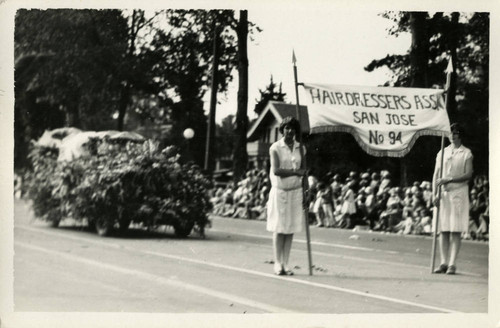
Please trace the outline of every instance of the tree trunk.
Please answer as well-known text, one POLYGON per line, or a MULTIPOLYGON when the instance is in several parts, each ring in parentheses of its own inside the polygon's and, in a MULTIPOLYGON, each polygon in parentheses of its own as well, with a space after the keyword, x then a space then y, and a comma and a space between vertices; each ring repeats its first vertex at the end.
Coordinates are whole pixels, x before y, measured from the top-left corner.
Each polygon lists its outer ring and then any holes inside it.
POLYGON ((218 68, 220 56, 219 45, 219 28, 215 19, 213 30, 214 30, 213 53, 212 79, 211 88, 211 93, 209 115, 208 120, 207 133, 205 153, 205 157, 204 168, 206 172, 210 174, 214 172, 215 166, 214 148, 215 130, 215 123, 216 109, 217 99, 218 77, 218 68))
POLYGON ((458 36, 458 28, 459 12, 453 12, 451 16, 451 22, 449 30, 449 35, 447 39, 448 42, 447 47, 454 67, 454 71, 451 75, 449 89, 447 93, 448 100, 447 101, 448 108, 447 108, 450 121, 456 120, 456 109, 457 105, 455 97, 456 97, 456 88, 457 90, 456 76, 455 72, 458 64, 457 58, 458 36))
POLYGON ((66 108, 65 112, 66 114, 66 126, 70 127, 81 128, 82 128, 81 123, 79 112, 79 109, 77 105, 73 106, 70 107, 72 108, 66 108))
POLYGON ((412 37, 412 42, 410 54, 411 74, 411 83, 410 87, 424 88, 427 87, 427 73, 428 51, 428 39, 426 27, 426 20, 427 12, 412 12, 410 15, 410 26, 412 37))
POLYGON ((245 173, 247 168, 248 156, 246 147, 247 143, 246 135, 248 127, 248 118, 247 114, 248 100, 248 64, 247 47, 248 25, 247 10, 240 10, 240 17, 237 29, 238 41, 238 47, 239 61, 238 66, 239 82, 238 99, 236 119, 236 126, 235 130, 236 134, 236 140, 233 153, 233 176, 235 182, 241 179, 245 173))
MULTIPOLYGON (((118 105, 118 110, 117 131, 123 131, 125 123, 125 118, 130 98, 131 87, 130 82, 126 79, 122 88, 118 105)), ((141 15, 139 10, 133 10, 132 17, 132 21, 129 27, 128 32, 128 47, 126 56, 127 60, 130 64, 133 60, 135 48, 135 41, 140 28, 138 25, 138 21, 137 17, 141 15)))
POLYGON ((120 96, 119 105, 119 110, 117 124, 117 130, 119 131, 123 131, 124 127, 124 122, 127 108, 129 101, 130 87, 128 83, 127 82, 123 88, 122 88, 120 96))
MULTIPOLYGON (((427 19, 427 12, 410 12, 410 28, 412 37, 412 41, 410 53, 411 77, 410 87, 419 88, 423 88, 428 87, 427 72, 428 50, 427 19)), ((413 172, 410 172, 410 168, 414 167, 417 159, 415 158, 420 156, 414 151, 401 159, 400 172, 400 181, 402 185, 407 186, 409 182, 409 180, 414 178, 413 172)), ((425 149, 423 153, 428 153, 425 149)), ((430 154, 421 154, 425 156, 430 154)))

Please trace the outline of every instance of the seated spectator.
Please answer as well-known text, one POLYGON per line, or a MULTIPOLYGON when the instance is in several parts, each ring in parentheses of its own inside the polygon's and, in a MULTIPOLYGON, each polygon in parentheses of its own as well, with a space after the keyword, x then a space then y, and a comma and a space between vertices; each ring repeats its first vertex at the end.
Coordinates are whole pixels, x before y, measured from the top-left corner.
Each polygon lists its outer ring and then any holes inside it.
MULTIPOLYGON (((321 208, 324 215, 324 224, 320 221, 318 223, 319 226, 332 227, 334 224, 334 200, 332 191, 330 185, 322 182, 318 183, 318 190, 317 194, 316 201, 321 208)), ((317 220, 321 220, 319 215, 317 215, 317 220)))
POLYGON ((377 172, 373 172, 371 175, 371 178, 370 185, 369 185, 376 194, 377 194, 380 184, 380 177, 378 173, 377 172))
POLYGON ((342 184, 341 186, 340 180, 340 176, 339 174, 335 174, 332 179, 330 183, 330 186, 335 197, 339 197, 341 194, 342 184))
POLYGON ((486 206, 483 213, 480 214, 479 219, 480 224, 477 231, 477 239, 480 240, 484 240, 489 233, 489 201, 487 198, 486 202, 486 206))
POLYGON ((381 179, 378 191, 377 195, 378 194, 382 194, 385 190, 386 188, 390 188, 392 183, 391 182, 391 176, 389 172, 385 170, 384 170, 382 171, 381 172, 381 179))
POLYGON ((410 208, 411 208, 413 195, 411 191, 411 188, 407 187, 404 191, 404 197, 402 203, 403 201, 403 206, 410 208))
POLYGON ((404 234, 411 234, 414 229, 415 224, 418 219, 418 210, 413 211, 411 210, 406 214, 408 215, 403 215, 401 221, 394 226, 392 230, 397 233, 404 234))
POLYGON ((478 227, 479 225, 479 217, 481 213, 483 213, 486 207, 486 202, 478 197, 478 192, 474 187, 470 192, 470 206, 469 210, 470 218, 478 227))
POLYGON ((413 209, 418 208, 425 206, 424 203, 422 196, 422 193, 419 187, 414 186, 414 187, 411 188, 411 192, 412 196, 411 201, 411 206, 413 209))
POLYGON ((432 206, 432 186, 430 182, 428 181, 423 181, 420 186, 420 188, 422 192, 422 198, 427 208, 431 208, 432 206))
POLYGON ((318 216, 319 208, 320 206, 319 201, 316 205, 317 199, 317 194, 318 190, 317 188, 318 184, 318 180, 314 175, 310 174, 309 173, 308 180, 308 188, 309 186, 308 194, 308 199, 309 219, 313 218, 317 222, 317 226, 322 226, 321 220, 318 216))
POLYGON ((370 229, 374 230, 378 230, 379 228, 380 214, 386 209, 386 205, 388 197, 388 193, 383 193, 383 194, 375 196, 375 201, 372 209, 368 212, 368 216, 367 217, 370 227, 370 229))
POLYGON ((355 189, 357 185, 355 180, 351 180, 345 185, 345 190, 341 199, 342 202, 341 213, 342 214, 340 222, 338 222, 339 227, 344 228, 348 228, 348 229, 352 228, 354 216, 357 211, 355 200, 356 191, 355 189))
POLYGON ((399 188, 396 187, 389 190, 389 197, 386 204, 386 209, 380 213, 379 224, 374 228, 377 230, 393 231, 394 226, 395 226, 401 221, 402 215, 402 202, 398 194, 399 188))
POLYGON ((361 186, 359 187, 366 187, 370 185, 370 176, 368 172, 365 172, 361 174, 361 180, 359 185, 361 186))
MULTIPOLYGON (((361 174, 351 171, 342 185, 340 175, 329 172, 319 180, 326 181, 320 185, 316 176, 310 175, 308 179, 309 185, 308 201, 311 217, 318 226, 332 226, 343 228, 351 228, 356 225, 368 223, 373 230, 383 230, 406 234, 430 234, 432 230, 431 208, 432 194, 430 181, 416 181, 403 190, 397 186, 391 187, 390 173, 386 170, 381 171, 381 181, 378 173, 365 170, 361 174)), ((213 214, 238 218, 244 218, 265 220, 266 216, 266 205, 270 185, 267 173, 263 170, 252 169, 246 173, 244 179, 235 184, 231 184, 224 188, 219 187, 211 189, 209 193, 213 214)), ((470 195, 470 213, 471 221, 470 234, 463 237, 483 239, 488 237, 489 215, 489 184, 486 176, 475 176, 470 195)))
POLYGON ((254 202, 249 210, 249 219, 252 219, 265 220, 267 211, 266 210, 266 206, 269 192, 269 188, 267 186, 263 186, 258 195, 259 196, 254 199, 254 202))
POLYGON ((432 218, 430 213, 432 213, 426 208, 421 208, 418 213, 419 213, 418 219, 416 220, 415 224, 414 233, 417 234, 431 234, 432 230, 432 218))
POLYGON ((233 203, 234 205, 233 192, 234 194, 233 190, 229 185, 224 193, 222 205, 223 205, 219 211, 216 213, 222 216, 229 216, 233 214, 234 210, 233 203))
POLYGON ((368 224, 367 216, 368 214, 367 209, 365 204, 366 198, 364 193, 365 192, 360 190, 359 194, 357 195, 355 203, 356 205, 356 212, 355 214, 351 216, 351 227, 354 227, 358 225, 364 225, 368 224))

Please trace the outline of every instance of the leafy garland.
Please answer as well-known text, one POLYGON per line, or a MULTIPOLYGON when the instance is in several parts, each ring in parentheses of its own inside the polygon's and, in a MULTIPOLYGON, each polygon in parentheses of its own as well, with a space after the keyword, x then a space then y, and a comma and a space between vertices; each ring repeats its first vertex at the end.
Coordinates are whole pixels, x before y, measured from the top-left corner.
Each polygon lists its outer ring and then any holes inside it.
POLYGON ((116 224, 141 223, 148 228, 164 224, 182 227, 191 227, 195 225, 202 231, 208 222, 207 213, 211 208, 207 191, 211 185, 198 166, 190 163, 181 165, 176 147, 171 146, 161 150, 151 141, 140 143, 93 138, 86 145, 89 154, 70 161, 57 161, 58 149, 33 144, 29 157, 33 168, 28 176, 28 197, 32 200, 34 213, 39 218, 56 224, 62 219, 70 217, 78 221, 86 220, 92 224, 103 218, 112 226, 116 224))

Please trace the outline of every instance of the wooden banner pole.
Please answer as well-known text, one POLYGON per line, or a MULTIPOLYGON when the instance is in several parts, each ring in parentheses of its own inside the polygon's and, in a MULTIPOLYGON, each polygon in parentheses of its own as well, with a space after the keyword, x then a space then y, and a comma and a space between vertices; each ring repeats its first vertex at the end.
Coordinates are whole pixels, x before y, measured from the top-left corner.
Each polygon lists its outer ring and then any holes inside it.
MULTIPOLYGON (((439 223, 440 208, 440 204, 439 202, 436 206, 436 217, 435 224, 433 228, 433 237, 432 250, 431 261, 430 272, 433 273, 434 271, 435 258, 437 239, 437 234, 439 223)), ((444 132, 441 138, 441 149, 440 170, 440 178, 442 178, 443 174, 444 151, 444 132)), ((439 199, 441 195, 441 185, 438 190, 439 199)))
MULTIPOLYGON (((299 103, 298 84, 299 86, 297 75, 296 59, 294 51, 293 52, 292 59, 293 65, 295 85, 296 103, 296 115, 299 122, 300 128, 300 132, 298 138, 301 159, 303 162, 303 167, 307 172, 307 163, 305 155, 303 150, 302 143, 302 124, 300 107, 299 103)), ((304 206, 308 201, 308 180, 306 175, 303 179, 303 205, 304 209, 305 224, 307 243, 308 258, 309 268, 309 275, 313 275, 312 268, 312 258, 310 238, 309 223, 309 217, 308 206, 304 206)))
MULTIPOLYGON (((436 206, 436 216, 435 225, 433 231, 433 238, 431 259, 430 272, 433 273, 434 271, 435 256, 437 239, 437 234, 439 225, 440 205, 440 201, 436 206)), ((450 56, 446 71, 447 75, 445 90, 445 110, 448 110, 448 94, 450 87, 451 79, 451 75, 453 72, 453 66, 452 61, 450 56)), ((440 168, 440 172, 439 177, 442 178, 444 169, 443 167, 444 161, 444 141, 445 135, 443 132, 441 139, 441 151, 440 168)), ((441 198, 442 187, 440 186, 437 192, 439 199, 441 198)))

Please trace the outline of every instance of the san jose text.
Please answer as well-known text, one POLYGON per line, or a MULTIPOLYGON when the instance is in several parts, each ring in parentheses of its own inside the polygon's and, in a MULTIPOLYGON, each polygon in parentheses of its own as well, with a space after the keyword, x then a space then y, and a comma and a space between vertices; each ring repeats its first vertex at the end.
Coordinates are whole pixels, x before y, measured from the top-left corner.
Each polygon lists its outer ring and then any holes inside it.
MULTIPOLYGON (((379 115, 380 113, 353 111, 353 121, 355 124, 368 125, 375 124, 380 125, 382 117, 382 123, 386 126, 394 126, 396 130, 399 125, 401 127, 406 126, 417 126, 414 114, 404 114, 384 113, 384 115, 379 115)), ((369 130, 369 143, 374 145, 385 144, 395 145, 397 143, 402 144, 402 131, 386 131, 382 132, 377 130, 369 130)))

